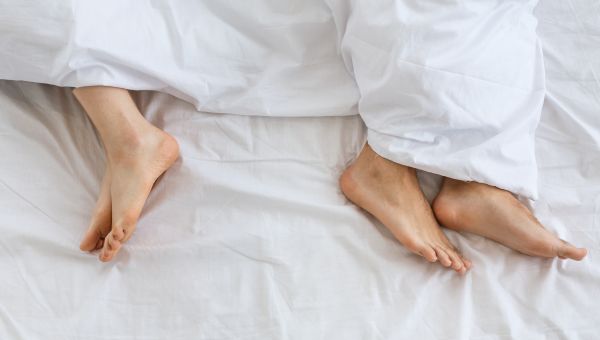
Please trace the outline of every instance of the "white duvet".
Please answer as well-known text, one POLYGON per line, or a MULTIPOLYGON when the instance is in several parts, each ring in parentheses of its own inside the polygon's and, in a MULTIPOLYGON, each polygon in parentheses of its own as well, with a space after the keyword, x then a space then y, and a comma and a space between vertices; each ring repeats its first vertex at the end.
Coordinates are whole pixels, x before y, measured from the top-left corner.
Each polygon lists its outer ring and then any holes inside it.
MULTIPOLYGON (((105 264, 77 249, 97 197, 104 164, 102 148, 92 126, 68 89, 23 82, 0 81, 0 340, 256 339, 261 340, 366 339, 597 340, 600 333, 600 117, 600 6, 596 0, 544 0, 536 10, 546 69, 546 98, 535 138, 539 196, 532 208, 543 224, 561 237, 589 249, 589 255, 581 262, 539 259, 524 256, 481 237, 445 230, 449 238, 475 263, 472 271, 464 277, 423 261, 403 248, 384 227, 347 201, 337 187, 338 176, 359 151, 368 133, 359 117, 260 117, 198 112, 192 105, 166 94, 143 92, 134 97, 149 120, 178 138, 183 156, 153 189, 134 237, 124 246, 115 262, 105 264)), ((22 62, 34 68, 31 58, 46 59, 53 45, 52 7, 73 6, 72 2, 44 2, 36 22, 37 33, 47 37, 29 43, 46 43, 45 54, 21 54, 22 62)), ((0 42, 19 41, 4 29, 29 28, 12 6, 10 16, 4 6, 0 12, 0 42)), ((426 193, 434 193, 438 178, 421 174, 426 193)), ((30 13, 32 2, 19 1, 23 13, 30 13)))
POLYGON ((195 105, 199 111, 248 115, 285 116, 330 116, 360 114, 367 126, 369 143, 381 155, 402 164, 445 176, 488 183, 531 198, 537 196, 537 178, 534 148, 534 136, 545 92, 543 60, 535 29, 536 20, 532 13, 536 0, 470 0, 466 1, 412 0, 372 0, 136 1, 45 1, 0 0, 0 78, 46 83, 62 86, 108 85, 137 90, 156 90, 174 95, 195 105))

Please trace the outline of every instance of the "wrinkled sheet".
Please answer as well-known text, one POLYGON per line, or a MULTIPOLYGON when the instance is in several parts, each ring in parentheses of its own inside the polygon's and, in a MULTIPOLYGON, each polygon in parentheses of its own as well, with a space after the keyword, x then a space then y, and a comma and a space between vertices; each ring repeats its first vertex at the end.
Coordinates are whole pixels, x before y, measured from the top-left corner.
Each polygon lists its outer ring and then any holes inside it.
MULTIPOLYGON (((147 118, 179 139, 183 156, 153 189, 135 235, 112 263, 104 264, 77 249, 98 193, 104 162, 101 144, 84 114, 67 89, 21 82, 0 81, 0 339, 516 339, 597 339, 600 332, 600 131, 598 124, 600 109, 600 6, 593 0, 546 0, 536 9, 545 57, 547 94, 536 138, 540 198, 532 206, 536 215, 553 233, 589 249, 589 256, 580 263, 526 257, 480 237, 447 231, 450 239, 475 263, 472 271, 464 277, 430 264, 404 250, 380 224, 344 199, 337 186, 337 177, 366 141, 366 130, 359 116, 304 118, 259 117, 198 113, 192 105, 165 94, 142 92, 135 97, 147 118)), ((421 174, 426 193, 433 195, 440 178, 421 174)))
POLYGON ((397 163, 459 180, 480 182, 499 187, 530 198, 537 198, 537 167, 535 159, 535 130, 538 124, 545 92, 543 56, 536 32, 537 21, 532 12, 537 1, 473 0, 462 1, 412 0, 329 0, 338 27, 342 55, 356 81, 360 96, 358 110, 368 129, 368 142, 378 154, 397 163))
POLYGON ((0 0, 0 79, 20 80, 66 86, 107 85, 136 90, 158 90, 188 101, 202 112, 273 116, 330 116, 360 114, 368 127, 368 141, 377 153, 400 164, 457 179, 487 183, 530 198, 537 197, 537 168, 535 160, 534 133, 538 123, 545 92, 543 59, 536 33, 536 20, 532 13, 537 0, 377 0, 283 0, 228 1, 218 0, 191 1, 113 0, 99 2, 11 0, 0 0))

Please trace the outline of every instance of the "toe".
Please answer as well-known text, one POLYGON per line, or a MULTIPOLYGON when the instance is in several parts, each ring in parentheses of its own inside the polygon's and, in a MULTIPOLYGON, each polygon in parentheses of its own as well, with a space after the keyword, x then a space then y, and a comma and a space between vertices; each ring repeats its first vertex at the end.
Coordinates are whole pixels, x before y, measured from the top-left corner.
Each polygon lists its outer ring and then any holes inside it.
POLYGON ((435 247, 435 251, 440 262, 443 266, 447 267, 451 266, 452 262, 450 258, 446 252, 440 247, 435 247))
POLYGON ((455 271, 459 272, 465 267, 460 257, 457 253, 457 252, 451 249, 445 249, 445 251, 448 255, 450 258, 452 262, 451 266, 455 271))
POLYGON ((114 237, 122 243, 126 242, 131 238, 136 227, 136 220, 130 219, 126 219, 121 222, 116 223, 112 230, 114 237))
POLYGON ((461 257, 466 269, 468 270, 471 269, 472 265, 472 262, 464 257, 465 256, 461 256, 461 257))
POLYGON ((91 251, 95 249, 96 249, 97 244, 101 241, 102 237, 97 226, 90 226, 84 235, 80 243, 80 250, 85 251, 91 251))
POLYGON ((109 249, 108 242, 105 241, 103 246, 100 252, 99 257, 100 261, 105 262, 109 261, 110 259, 110 255, 111 251, 109 249))
POLYGON ((584 248, 578 248, 567 242, 561 239, 561 244, 557 248, 557 256, 561 258, 567 258, 579 261, 583 259, 587 254, 587 250, 584 248))
POLYGON ((103 249, 99 256, 99 260, 103 262, 108 262, 110 261, 112 257, 109 255, 108 251, 104 251, 104 249, 103 249))
POLYGON ((436 262, 438 258, 435 251, 432 247, 428 246, 423 246, 418 249, 418 254, 419 254, 424 257, 427 261, 432 262, 436 262))
POLYGON ((98 249, 98 245, 102 240, 106 236, 110 229, 110 225, 104 224, 98 225, 93 225, 89 227, 82 239, 80 246, 81 251, 92 251, 98 249))
POLYGON ((99 256, 100 261, 104 262, 108 262, 112 260, 116 254, 118 250, 119 249, 110 248, 106 243, 99 256))
POLYGON ((112 235, 115 240, 120 241, 124 240, 126 234, 126 230, 123 227, 115 225, 112 229, 111 231, 112 235))
POLYGON ((100 256, 99 256, 101 261, 105 262, 109 261, 117 254, 121 247, 121 242, 115 239, 111 232, 106 236, 102 250, 100 256))
POLYGON ((453 246, 451 246, 451 249, 456 255, 458 259, 462 264, 462 268, 459 270, 463 273, 469 270, 472 266, 472 262, 468 259, 457 249, 453 246))
POLYGON ((106 240, 108 247, 109 250, 114 251, 118 250, 120 248, 121 244, 121 242, 115 238, 111 231, 107 236, 105 240, 106 240))

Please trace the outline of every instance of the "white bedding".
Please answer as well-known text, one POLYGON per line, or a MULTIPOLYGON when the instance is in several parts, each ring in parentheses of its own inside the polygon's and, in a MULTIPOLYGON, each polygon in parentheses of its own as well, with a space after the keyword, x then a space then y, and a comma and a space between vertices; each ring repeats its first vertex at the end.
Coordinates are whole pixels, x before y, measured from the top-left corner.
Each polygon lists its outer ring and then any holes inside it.
MULTIPOLYGON (((77 249, 97 195, 104 162, 100 144, 91 125, 67 89, 21 82, 0 81, 0 334, 0 339, 489 339, 597 339, 600 334, 600 122, 600 6, 593 0, 544 0, 536 10, 544 50, 547 94, 536 138, 540 198, 532 207, 545 226, 571 242, 588 248, 589 255, 582 263, 526 257, 480 237, 447 231, 448 236, 474 263, 474 269, 464 277, 427 263, 402 248, 384 228, 344 199, 337 186, 337 177, 365 143, 366 130, 358 116, 303 118, 259 117, 198 113, 192 105, 165 94, 143 92, 135 97, 147 118, 179 139, 183 157, 163 177, 152 192, 135 235, 112 263, 105 264, 77 249)), ((422 176, 424 187, 431 195, 438 180, 435 176, 422 176)))
POLYGON ((19 80, 65 86, 107 85, 136 90, 158 90, 188 101, 202 112, 285 117, 294 116, 310 117, 361 114, 368 129, 368 142, 377 153, 400 164, 457 179, 487 183, 530 198, 537 196, 534 136, 545 94, 543 58, 536 33, 536 20, 532 13, 537 0, 418 0, 329 0, 178 1, 114 0, 98 2, 0 0, 0 79, 19 80))

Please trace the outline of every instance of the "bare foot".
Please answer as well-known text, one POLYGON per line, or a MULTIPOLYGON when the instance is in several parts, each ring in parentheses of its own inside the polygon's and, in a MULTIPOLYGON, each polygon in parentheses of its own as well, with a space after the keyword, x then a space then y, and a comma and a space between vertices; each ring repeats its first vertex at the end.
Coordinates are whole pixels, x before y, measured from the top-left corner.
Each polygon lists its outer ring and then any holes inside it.
POLYGON ((393 234, 406 248, 432 262, 439 261, 444 267, 451 267, 459 273, 463 273, 471 267, 471 262, 463 257, 448 240, 436 221, 430 207, 419 186, 415 170, 392 162, 377 155, 367 144, 357 159, 342 175, 340 179, 340 185, 343 192, 349 200, 373 215, 389 229, 393 234))
POLYGON ((522 204, 509 192, 492 186, 474 182, 464 182, 446 178, 439 194, 432 205, 438 221, 444 226, 459 231, 470 232, 488 238, 527 255, 552 258, 553 257, 568 258, 580 261, 588 252, 583 248, 577 248, 559 238, 544 228, 527 208, 522 204))
POLYGON ((99 198, 96 205, 90 226, 80 245, 81 250, 90 251, 103 248, 99 257, 101 261, 110 261, 120 249, 121 245, 130 238, 135 228, 139 217, 146 200, 155 181, 175 162, 179 155, 179 149, 176 141, 173 137, 148 123, 140 137, 130 138, 118 152, 113 152, 108 155, 108 163, 99 198))

